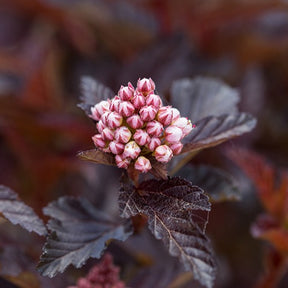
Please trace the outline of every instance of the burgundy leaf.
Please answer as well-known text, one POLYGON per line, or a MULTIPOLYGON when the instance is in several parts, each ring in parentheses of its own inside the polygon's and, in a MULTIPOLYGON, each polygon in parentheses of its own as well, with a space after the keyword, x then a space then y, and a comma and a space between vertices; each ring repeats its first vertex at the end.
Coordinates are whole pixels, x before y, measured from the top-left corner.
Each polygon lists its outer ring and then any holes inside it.
POLYGON ((167 179, 168 174, 167 169, 167 165, 166 163, 162 163, 158 161, 153 157, 149 157, 148 159, 150 160, 152 167, 152 169, 148 172, 150 173, 155 177, 159 179, 167 179))
POLYGON ((252 130, 255 126, 257 121, 254 117, 248 114, 244 113, 240 113, 236 114, 228 114, 215 117, 211 116, 203 119, 196 123, 196 128, 192 130, 190 134, 184 139, 186 143, 183 148, 182 153, 190 152, 194 150, 199 150, 218 145, 223 142, 233 138, 239 136, 252 130))
POLYGON ((124 221, 114 220, 108 215, 98 210, 87 200, 83 198, 62 197, 56 201, 51 203, 44 209, 44 213, 53 218, 48 221, 48 227, 51 232, 44 247, 38 268, 39 272, 45 276, 53 277, 59 272, 61 273, 71 264, 78 268, 85 264, 89 257, 100 258, 109 240, 114 239, 125 241, 132 233, 132 224, 130 220, 124 221))
POLYGON ((209 116, 219 116, 225 114, 233 114, 238 112, 237 105, 239 101, 239 94, 237 90, 230 87, 222 82, 222 81, 211 78, 198 77, 194 79, 182 79, 174 82, 171 89, 171 101, 172 105, 179 109, 181 113, 190 119, 193 123, 209 116))
POLYGON ((47 231, 46 230, 45 225, 41 219, 37 215, 32 208, 28 206, 18 199, 18 197, 16 193, 6 186, 0 185, 0 211, 10 222, 14 224, 18 224, 22 227, 30 232, 34 232, 40 235, 45 235, 47 231))
POLYGON ((81 80, 81 98, 80 96, 81 103, 77 105, 89 116, 91 113, 90 108, 102 100, 106 100, 108 98, 113 98, 115 95, 113 91, 112 90, 93 78, 88 76, 84 76, 81 80))
POLYGON ((122 217, 128 218, 138 214, 144 214, 148 216, 148 222, 149 228, 156 238, 162 240, 172 256, 178 257, 184 266, 185 270, 192 271, 194 278, 207 287, 212 287, 215 276, 215 263, 209 239, 204 234, 210 208, 210 204, 208 198, 199 187, 192 185, 190 181, 177 177, 166 180, 151 180, 142 182, 137 189, 131 186, 123 186, 120 192, 119 203, 121 211, 122 217))
POLYGON ((240 200, 240 194, 235 182, 231 175, 224 171, 210 166, 203 165, 197 166, 187 165, 178 172, 177 175, 187 179, 203 189, 209 196, 211 201, 216 202, 227 201, 227 200, 231 201, 240 200))
POLYGON ((89 161, 100 164, 109 165, 116 165, 115 162, 115 160, 112 154, 106 153, 96 149, 90 149, 92 150, 88 150, 80 152, 76 156, 82 160, 89 161))

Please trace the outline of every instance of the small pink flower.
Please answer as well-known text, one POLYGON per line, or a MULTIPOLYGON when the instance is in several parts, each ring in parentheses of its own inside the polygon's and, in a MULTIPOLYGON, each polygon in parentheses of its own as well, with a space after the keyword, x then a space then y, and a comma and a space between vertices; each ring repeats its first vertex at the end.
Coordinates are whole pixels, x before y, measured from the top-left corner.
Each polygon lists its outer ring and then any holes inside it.
POLYGON ((157 108, 161 107, 162 105, 162 101, 160 97, 161 96, 159 96, 155 94, 151 94, 147 96, 146 99, 146 105, 150 105, 149 106, 151 105, 157 108))
POLYGON ((145 97, 141 94, 139 93, 135 93, 135 94, 131 101, 136 109, 140 109, 144 106, 146 105, 145 97))
POLYGON ((104 128, 108 127, 105 125, 104 124, 101 120, 99 120, 96 125, 98 132, 101 133, 104 129, 104 128))
POLYGON ((142 120, 138 114, 135 114, 126 119, 127 124, 131 127, 131 128, 136 129, 142 128, 143 124, 144 124, 142 120))
POLYGON ((173 110, 172 110, 171 106, 163 106, 159 108, 157 115, 157 120, 162 124, 165 126, 170 125, 172 121, 173 114, 173 110))
POLYGON ((109 111, 110 105, 110 100, 108 101, 104 101, 104 100, 98 103, 93 107, 91 107, 91 116, 94 120, 99 121, 101 117, 104 113, 109 111))
POLYGON ((128 86, 122 86, 121 84, 121 87, 118 93, 119 96, 121 100, 126 101, 130 100, 133 96, 134 92, 134 88, 132 84, 129 81, 128 86))
POLYGON ((149 143, 150 142, 150 138, 148 134, 148 133, 141 129, 139 129, 134 133, 133 138, 138 145, 143 146, 149 143))
POLYGON ((173 155, 176 155, 180 154, 181 150, 182 152, 183 144, 180 142, 170 145, 171 150, 173 151, 173 155))
POLYGON ((147 131, 149 135, 153 136, 160 137, 164 130, 163 125, 159 122, 155 120, 152 121, 147 123, 146 128, 147 131))
POLYGON ((124 144, 128 142, 130 139, 132 135, 130 131, 127 127, 123 126, 120 127, 115 130, 115 132, 114 136, 116 141, 119 142, 124 143, 124 144))
POLYGON ((181 129, 175 126, 168 126, 165 130, 165 140, 170 143, 173 144, 178 142, 182 139, 183 133, 181 129))
POLYGON ((109 144, 110 151, 114 154, 118 154, 118 155, 123 153, 124 149, 124 144, 120 143, 116 141, 111 141, 109 144))
POLYGON ((100 148, 104 148, 106 146, 106 142, 105 141, 100 134, 97 134, 93 136, 92 139, 96 147, 100 148))
POLYGON ((147 79, 148 78, 142 78, 144 79, 139 79, 137 83, 137 91, 141 92, 144 96, 145 96, 154 91, 155 87, 155 83, 154 82, 151 78, 147 79))
POLYGON ((140 153, 141 151, 140 147, 137 145, 135 141, 131 141, 126 144, 124 149, 123 156, 126 158, 136 159, 140 153))
POLYGON ((172 121, 173 121, 177 120, 180 116, 180 113, 178 109, 174 108, 172 108, 172 113, 173 117, 172 115, 172 121))
POLYGON ((114 130, 111 129, 107 127, 106 128, 105 127, 101 133, 101 135, 104 140, 108 140, 110 141, 114 139, 114 130))
POLYGON ((106 127, 107 125, 108 127, 108 116, 109 116, 111 112, 110 111, 108 112, 104 112, 101 117, 100 119, 106 127))
POLYGON ((122 156, 124 155, 116 155, 115 158, 115 160, 117 167, 127 169, 131 161, 131 159, 130 158, 126 158, 122 156))
POLYGON ((192 124, 190 120, 184 117, 179 117, 178 119, 174 121, 172 125, 177 127, 181 129, 183 133, 183 137, 187 135, 191 132, 193 128, 192 124))
POLYGON ((120 112, 119 111, 119 104, 122 102, 119 96, 116 96, 111 100, 110 105, 110 111, 120 112))
POLYGON ((135 169, 143 173, 147 173, 152 167, 150 162, 146 157, 142 156, 138 157, 134 165, 135 169))
POLYGON ((127 101, 122 101, 119 105, 119 114, 123 116, 124 117, 128 117, 132 115, 134 113, 135 109, 132 103, 127 101))
POLYGON ((157 147, 161 145, 161 139, 157 137, 154 137, 150 138, 150 141, 147 146, 150 151, 154 151, 157 147))
POLYGON ((123 118, 119 113, 115 112, 111 112, 108 116, 107 121, 109 127, 113 129, 115 129, 121 126, 123 119, 123 118))
POLYGON ((141 108, 139 112, 141 119, 146 122, 154 120, 155 117, 157 113, 157 109, 155 107, 151 106, 145 106, 141 108))
POLYGON ((173 153, 171 149, 166 145, 159 145, 155 150, 154 155, 157 161, 164 163, 166 163, 170 161, 173 156, 173 153))

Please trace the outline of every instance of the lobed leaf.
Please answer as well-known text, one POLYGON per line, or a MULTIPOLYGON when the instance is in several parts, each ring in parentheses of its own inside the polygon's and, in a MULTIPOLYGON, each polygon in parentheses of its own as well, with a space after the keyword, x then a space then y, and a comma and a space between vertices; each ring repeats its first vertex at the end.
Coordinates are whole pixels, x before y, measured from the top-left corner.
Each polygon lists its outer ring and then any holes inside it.
POLYGON ((109 165, 116 165, 115 162, 115 160, 112 154, 106 153, 101 151, 97 149, 92 149, 90 150, 82 151, 77 154, 77 157, 81 159, 82 160, 89 161, 100 164, 109 165))
POLYGON ((81 95, 80 97, 81 103, 77 105, 89 116, 91 113, 90 108, 102 100, 106 100, 106 99, 114 97, 114 92, 103 84, 97 80, 89 76, 85 76, 81 78, 81 95))
POLYGON ((227 200, 231 201, 240 200, 240 193, 232 176, 220 169, 215 168, 210 166, 203 165, 197 166, 187 165, 178 172, 178 175, 190 181, 196 185, 202 188, 209 196, 211 201, 216 202, 227 201, 227 200))
POLYGON ((210 204, 208 198, 199 187, 193 185, 188 181, 179 177, 175 177, 167 180, 157 180, 153 179, 141 183, 137 189, 127 185, 122 187, 120 191, 119 202, 122 217, 129 218, 138 214, 145 214, 148 218, 148 227, 157 239, 161 239, 171 255, 178 257, 184 266, 185 270, 192 272, 195 279, 207 287, 212 287, 215 276, 215 263, 209 239, 204 235, 210 209, 210 204))
POLYGON ((186 143, 182 149, 182 153, 189 152, 196 150, 200 150, 218 145, 223 142, 233 138, 239 136, 252 130, 256 125, 256 119, 252 116, 248 114, 244 113, 239 113, 235 114, 228 114, 215 117, 216 116, 211 116, 203 119, 196 123, 196 128, 192 130, 190 134, 186 137, 184 139, 186 143))
POLYGON ((44 235, 47 233, 45 225, 43 222, 33 210, 32 208, 28 206, 18 199, 18 195, 12 190, 4 185, 0 185, 0 211, 10 222, 14 224, 19 224, 23 228, 30 232, 34 232, 40 235, 44 235))
POLYGON ((44 213, 52 218, 48 223, 48 227, 51 232, 44 247, 38 268, 39 272, 44 276, 54 277, 59 272, 61 273, 71 264, 78 268, 85 264, 86 260, 91 257, 96 258, 100 258, 107 245, 107 241, 114 239, 124 241, 132 234, 132 224, 130 220, 124 221, 115 221, 109 216, 102 212, 97 210, 89 201, 83 198, 62 197, 56 201, 51 203, 44 209, 44 213))
POLYGON ((220 116, 224 114, 233 114, 238 112, 237 105, 239 101, 239 94, 237 90, 230 87, 222 82, 222 81, 211 78, 197 77, 194 79, 189 79, 187 78, 175 81, 172 86, 171 91, 171 103, 174 107, 178 108, 181 113, 190 119, 193 123, 210 116, 220 116))

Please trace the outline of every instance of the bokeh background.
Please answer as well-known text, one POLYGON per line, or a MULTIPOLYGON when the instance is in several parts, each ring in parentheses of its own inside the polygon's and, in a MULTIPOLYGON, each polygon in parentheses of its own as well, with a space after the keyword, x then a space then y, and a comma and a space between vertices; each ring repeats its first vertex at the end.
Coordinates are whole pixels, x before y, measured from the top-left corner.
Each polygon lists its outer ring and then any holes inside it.
MULTIPOLYGON (((221 79, 230 85, 238 88, 241 95, 241 109, 251 113, 258 118, 257 128, 251 133, 227 145, 244 145, 267 157, 278 167, 288 167, 288 1, 266 0, 133 0, 120 1, 106 0, 0 0, 0 182, 14 189, 26 203, 30 205, 41 215, 42 208, 50 201, 64 195, 83 195, 98 205, 114 211, 118 208, 111 204, 116 193, 102 192, 118 190, 118 169, 99 167, 80 162, 75 156, 78 151, 94 148, 90 137, 94 134, 94 125, 76 105, 79 101, 81 75, 91 75, 117 92, 121 84, 125 85, 129 81, 135 84, 139 77, 152 77, 156 84, 158 93, 169 98, 169 89, 174 80, 185 77, 208 76, 221 79), (116 181, 102 182, 105 177, 116 181), (101 193, 96 189, 101 186, 101 193)), ((251 223, 262 209, 252 186, 246 178, 238 173, 242 196, 242 202, 217 204, 211 214, 208 232, 215 248, 219 264, 217 287, 254 287, 265 268, 262 252, 266 244, 252 238, 249 230, 251 223)), ((7 223, 2 223, 0 240, 2 249, 0 260, 1 268, 8 264, 7 244, 18 243, 16 233, 7 223)), ((33 240, 23 232, 21 251, 25 254, 27 246, 33 240)), ((30 252, 29 258, 38 258, 40 251, 37 245, 30 252)), ((63 287, 65 282, 60 275, 51 287, 63 287)), ((284 277, 278 287, 287 287, 288 280, 284 277)), ((218 151, 214 152, 208 150, 206 158, 212 157, 218 151)), ((22 279, 18 287, 40 287, 31 285, 24 286, 22 279)), ((24 265, 17 264, 20 272, 24 265)), ((43 279, 41 285, 49 285, 43 279)))

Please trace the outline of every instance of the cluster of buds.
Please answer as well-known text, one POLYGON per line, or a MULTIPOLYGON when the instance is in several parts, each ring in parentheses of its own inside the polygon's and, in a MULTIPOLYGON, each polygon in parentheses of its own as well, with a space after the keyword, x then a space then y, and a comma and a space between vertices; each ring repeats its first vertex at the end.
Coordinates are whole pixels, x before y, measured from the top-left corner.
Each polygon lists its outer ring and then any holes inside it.
POLYGON ((127 169, 130 165, 134 165, 135 169, 143 173, 148 172, 152 167, 148 158, 152 156, 159 162, 166 163, 175 155, 180 153, 183 146, 181 141, 185 136, 189 134, 194 127, 188 119, 180 116, 180 112, 177 109, 170 106, 163 106, 162 101, 159 95, 155 94, 155 85, 151 78, 149 79, 144 78, 138 80, 136 89, 130 82, 127 87, 122 86, 114 98, 102 101, 91 108, 91 117, 95 120, 98 133, 92 137, 95 145, 101 151, 114 154, 116 163, 119 168, 127 169))

